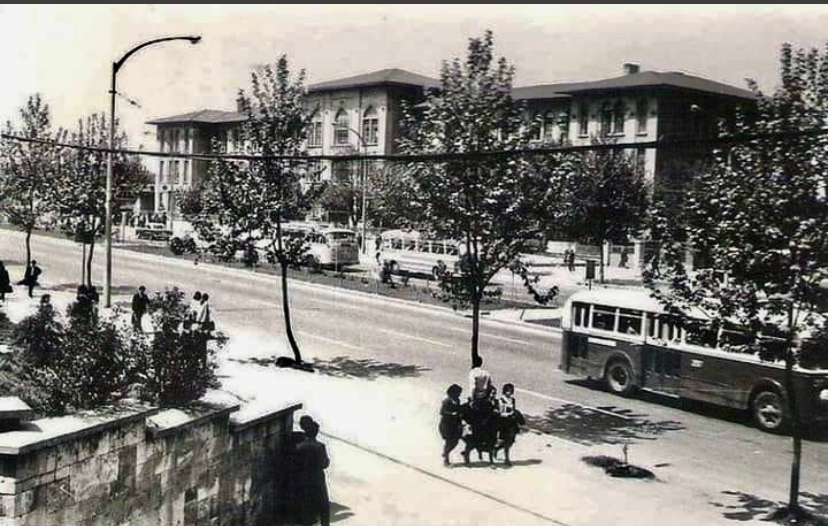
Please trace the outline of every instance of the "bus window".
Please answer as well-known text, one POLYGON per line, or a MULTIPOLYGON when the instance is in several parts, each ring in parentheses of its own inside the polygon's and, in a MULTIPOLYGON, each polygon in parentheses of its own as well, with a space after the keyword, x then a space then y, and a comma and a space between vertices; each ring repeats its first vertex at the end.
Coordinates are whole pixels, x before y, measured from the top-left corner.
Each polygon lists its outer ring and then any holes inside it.
POLYGON ((620 309, 620 315, 619 319, 618 330, 620 333, 632 335, 641 335, 643 313, 642 311, 627 309, 620 309))
POLYGON ((447 246, 446 254, 452 255, 454 256, 459 255, 459 251, 457 247, 455 246, 449 246, 448 248, 447 246))
POLYGON ((662 317, 659 318, 658 331, 658 338, 663 340, 675 342, 680 342, 682 337, 682 330, 673 319, 662 317))
POLYGON ((616 309, 604 306, 595 305, 592 320, 592 328, 607 331, 615 331, 616 309))
POLYGON ((717 329, 701 322, 698 322, 691 325, 686 328, 685 342, 690 345, 694 345, 703 347, 714 348, 717 346, 717 329))
POLYGON ((755 336, 745 327, 738 327, 732 324, 728 324, 721 330, 720 341, 720 345, 732 347, 745 346, 750 346, 754 345, 756 341, 755 336))
POLYGON ((403 247, 403 243, 402 239, 393 239, 392 242, 392 248, 395 249, 401 250, 403 247))
POLYGON ((657 316, 652 313, 647 313, 647 336, 651 338, 656 338, 656 326, 657 316))
POLYGON ((589 321, 590 305, 586 304, 578 303, 574 303, 574 322, 575 326, 582 327, 589 327, 589 321))

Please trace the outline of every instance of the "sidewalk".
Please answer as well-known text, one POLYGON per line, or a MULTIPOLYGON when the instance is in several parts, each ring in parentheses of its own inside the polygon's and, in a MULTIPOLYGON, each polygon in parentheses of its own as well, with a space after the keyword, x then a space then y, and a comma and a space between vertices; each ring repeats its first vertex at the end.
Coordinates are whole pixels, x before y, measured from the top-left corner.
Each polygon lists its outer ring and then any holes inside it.
MULTIPOLYGON (((339 525, 386 524, 408 526, 433 525, 467 525, 481 526, 558 524, 563 525, 688 525, 729 524, 722 511, 743 509, 737 493, 727 497, 723 492, 734 488, 717 488, 702 475, 674 470, 659 474, 658 459, 649 458, 644 448, 630 450, 632 461, 655 472, 658 480, 648 481, 610 478, 600 469, 585 465, 580 458, 586 455, 622 456, 618 446, 584 446, 535 432, 521 434, 513 452, 514 468, 472 461, 472 467, 443 468, 440 456, 441 442, 437 432, 437 412, 443 395, 413 378, 361 374, 359 366, 320 361, 317 373, 312 374, 277 368, 273 365, 274 342, 231 332, 231 341, 222 363, 223 388, 255 407, 301 399, 307 412, 320 422, 333 459, 328 481, 339 525)), ((459 448, 454 452, 453 461, 460 464, 459 448)))

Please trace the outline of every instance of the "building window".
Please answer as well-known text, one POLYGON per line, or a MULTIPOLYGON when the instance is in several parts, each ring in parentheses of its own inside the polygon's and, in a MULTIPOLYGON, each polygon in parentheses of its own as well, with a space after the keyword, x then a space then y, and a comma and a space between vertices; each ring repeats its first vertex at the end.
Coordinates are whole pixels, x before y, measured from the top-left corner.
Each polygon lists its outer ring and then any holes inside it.
POLYGON ((191 180, 191 176, 189 168, 190 166, 190 162, 185 160, 184 162, 183 160, 183 174, 182 179, 184 184, 187 185, 191 185, 192 181, 191 180))
POLYGON ((308 143, 309 147, 322 147, 322 116, 320 112, 316 111, 313 116, 310 124, 308 138, 308 143))
POLYGON ((172 170, 171 176, 173 184, 182 184, 181 178, 181 174, 179 169, 180 167, 180 161, 176 160, 172 162, 171 168, 172 170))
POLYGON ((332 166, 331 181, 335 184, 346 185, 352 183, 352 171, 351 163, 348 161, 333 161, 332 166))
POLYGON ((613 108, 610 102, 606 102, 601 106, 600 119, 600 132, 603 137, 612 133, 613 119, 613 108))
POLYGON ((647 99, 639 99, 636 104, 636 130, 637 134, 647 134, 648 109, 648 103, 647 99))
POLYGON ((166 176, 164 168, 165 167, 165 163, 163 160, 159 161, 159 180, 160 184, 166 184, 166 181, 167 182, 165 178, 166 176))
POLYGON ((619 100, 614 103, 613 108, 613 117, 612 132, 613 134, 622 135, 624 134, 625 112, 625 107, 624 102, 619 100))
POLYGON ((163 153, 165 146, 165 144, 164 144, 166 136, 165 130, 159 128, 158 133, 158 138, 160 149, 163 153))
POLYGON ((550 110, 545 113, 543 119, 543 139, 550 142, 555 140, 554 131, 557 119, 555 112, 550 110))
POLYGON ((334 145, 349 145, 349 117, 347 111, 344 109, 340 109, 336 115, 334 123, 334 145))
POLYGON ((579 136, 584 137, 588 135, 589 112, 589 108, 587 103, 582 103, 579 105, 578 126, 578 132, 579 136))
POLYGON ((366 145, 374 145, 378 144, 378 123, 379 123, 377 111, 372 107, 370 107, 364 112, 362 124, 362 136, 366 145))
POLYGON ((646 148, 637 148, 636 151, 635 158, 636 168, 640 170, 644 170, 646 165, 646 148))

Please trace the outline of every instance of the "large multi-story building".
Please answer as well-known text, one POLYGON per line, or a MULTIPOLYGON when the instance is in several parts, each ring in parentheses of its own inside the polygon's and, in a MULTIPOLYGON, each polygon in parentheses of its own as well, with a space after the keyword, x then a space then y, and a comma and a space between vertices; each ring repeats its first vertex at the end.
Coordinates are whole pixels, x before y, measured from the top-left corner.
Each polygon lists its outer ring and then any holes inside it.
MULTIPOLYGON (((619 143, 649 143, 653 141, 709 137, 713 135, 719 118, 732 115, 736 107, 755 100, 750 91, 700 77, 678 72, 641 71, 636 64, 624 64, 623 75, 602 80, 515 87, 513 97, 525 103, 529 118, 541 123, 536 138, 539 143, 587 144, 599 137, 619 143)), ((399 69, 387 69, 370 73, 309 85, 307 98, 308 110, 312 115, 307 144, 309 154, 337 155, 349 153, 394 154, 400 130, 403 103, 415 105, 423 100, 425 89, 439 89, 439 80, 399 69)), ((159 150, 165 152, 208 153, 218 139, 230 152, 238 138, 238 125, 246 120, 243 114, 231 111, 203 110, 180 115, 156 119, 147 123, 156 126, 159 150)), ((176 212, 175 196, 177 191, 192 188, 204 177, 208 165, 205 161, 169 158, 161 158, 156 167, 153 212, 167 212, 171 222, 176 212)), ((687 173, 687 164, 702 155, 698 150, 689 148, 662 150, 650 146, 634 149, 650 181, 662 188, 674 188, 687 173)), ((336 183, 351 182, 353 175, 351 163, 326 163, 320 177, 336 183)))

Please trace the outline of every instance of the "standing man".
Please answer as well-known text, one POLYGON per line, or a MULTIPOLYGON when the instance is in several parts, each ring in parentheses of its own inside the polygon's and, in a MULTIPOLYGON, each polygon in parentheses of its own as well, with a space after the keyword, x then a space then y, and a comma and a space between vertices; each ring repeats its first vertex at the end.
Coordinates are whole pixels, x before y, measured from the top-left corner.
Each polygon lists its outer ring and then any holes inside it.
POLYGON ((302 526, 312 526, 319 517, 321 526, 330 526, 330 504, 325 473, 330 464, 325 445, 317 441, 320 428, 319 424, 310 417, 306 415, 300 418, 299 425, 306 435, 305 440, 299 443, 296 448, 298 475, 298 481, 301 509, 302 526))
POLYGON ((142 325, 142 320, 147 311, 150 300, 146 293, 146 289, 144 285, 141 285, 132 299, 132 324, 134 329, 138 332, 143 332, 142 325))
POLYGON ((11 285, 10 277, 2 261, 0 261, 0 301, 5 301, 5 294, 13 292, 11 285))

